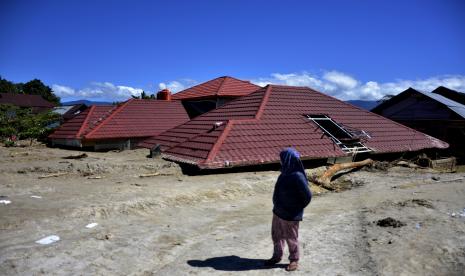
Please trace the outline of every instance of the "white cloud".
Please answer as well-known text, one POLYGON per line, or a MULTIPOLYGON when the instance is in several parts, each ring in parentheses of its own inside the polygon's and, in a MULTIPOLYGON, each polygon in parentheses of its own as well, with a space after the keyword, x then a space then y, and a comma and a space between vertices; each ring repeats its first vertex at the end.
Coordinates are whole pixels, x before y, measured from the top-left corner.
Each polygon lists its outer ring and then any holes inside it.
POLYGON ((73 88, 65 86, 54 84, 53 86, 52 84, 52 89, 55 93, 57 95, 60 97, 64 97, 71 96, 75 94, 75 90, 73 88))
POLYGON ((327 72, 323 75, 323 79, 332 83, 341 88, 346 89, 351 89, 355 88, 358 84, 358 81, 346 74, 336 71, 329 71, 331 72, 327 72))
POLYGON ((180 91, 184 90, 197 84, 198 83, 197 81, 192 79, 185 78, 183 79, 175 80, 167 82, 163 82, 159 83, 159 89, 169 89, 172 93, 176 93, 180 91))
POLYGON ((306 86, 343 100, 379 100, 384 96, 390 94, 397 94, 410 87, 420 90, 429 92, 440 86, 444 86, 457 91, 465 91, 465 75, 449 75, 433 77, 425 79, 411 80, 398 80, 391 82, 380 83, 376 81, 372 81, 364 82, 357 80, 349 75, 338 71, 328 71, 321 75, 311 74, 307 72, 283 74, 281 73, 274 73, 267 77, 262 77, 251 81, 254 83, 261 86, 269 84, 279 84, 297 86, 306 86))
MULTIPOLYGON (((390 94, 397 94, 403 91, 409 87, 424 91, 431 91, 440 86, 444 86, 454 90, 465 92, 465 75, 446 75, 414 80, 397 80, 390 82, 384 82, 371 81, 363 82, 345 73, 337 71, 328 71, 321 74, 312 74, 304 71, 300 73, 274 73, 267 77, 260 77, 252 80, 253 83, 262 86, 269 84, 279 84, 295 86, 306 86, 343 100, 379 100, 384 96, 390 94)), ((75 89, 67 86, 56 84, 52 85, 53 90, 63 101, 81 99, 86 99, 100 101, 123 101, 128 99, 132 96, 139 96, 144 89, 121 85, 116 85, 109 82, 93 82, 87 87, 80 89, 75 89)), ((197 84, 197 81, 190 79, 181 79, 159 83, 159 89, 163 89, 167 88, 174 93, 175 93, 197 84)), ((158 92, 152 92, 146 91, 147 95, 158 92)))
POLYGON ((115 85, 109 82, 93 82, 87 87, 77 90, 70 87, 56 84, 52 85, 52 90, 60 97, 64 100, 88 99, 98 101, 123 101, 128 99, 132 96, 138 96, 142 93, 143 89, 120 85, 115 85))
POLYGON ((178 92, 187 88, 185 85, 178 81, 171 81, 167 83, 161 82, 163 83, 159 83, 159 89, 167 89, 171 91, 172 92, 178 92))

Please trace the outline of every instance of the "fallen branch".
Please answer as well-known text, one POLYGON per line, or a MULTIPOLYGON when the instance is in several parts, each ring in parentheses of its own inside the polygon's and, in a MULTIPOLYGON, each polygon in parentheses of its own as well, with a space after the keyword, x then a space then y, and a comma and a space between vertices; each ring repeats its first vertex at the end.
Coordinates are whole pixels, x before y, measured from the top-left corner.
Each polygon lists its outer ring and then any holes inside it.
POLYGON ((67 172, 63 172, 59 173, 54 173, 46 175, 39 176, 38 178, 40 179, 53 177, 57 177, 61 176, 66 175, 69 173, 67 172))
POLYGON ((347 163, 335 164, 326 170, 322 175, 318 176, 314 175, 310 176, 310 180, 314 183, 319 185, 326 189, 333 191, 335 188, 331 186, 331 179, 339 172, 344 170, 357 168, 372 164, 375 162, 371 159, 367 159, 362 161, 356 162, 351 162, 347 163))
POLYGON ((154 173, 146 174, 139 175, 140 178, 149 177, 159 176, 161 174, 158 172, 154 173))

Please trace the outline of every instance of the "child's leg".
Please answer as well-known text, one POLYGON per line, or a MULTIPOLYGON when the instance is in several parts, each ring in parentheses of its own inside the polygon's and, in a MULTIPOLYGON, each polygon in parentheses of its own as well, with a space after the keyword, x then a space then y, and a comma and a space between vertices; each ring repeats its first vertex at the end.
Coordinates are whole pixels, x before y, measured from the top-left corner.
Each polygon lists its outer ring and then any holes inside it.
POLYGON ((298 238, 290 238, 286 239, 288 245, 290 256, 289 254, 289 259, 291 262, 293 261, 297 262, 299 259, 299 247, 298 238))
POLYGON ((283 240, 273 240, 274 246, 274 252, 272 258, 273 259, 277 260, 281 260, 282 259, 284 246, 285 241, 283 240))

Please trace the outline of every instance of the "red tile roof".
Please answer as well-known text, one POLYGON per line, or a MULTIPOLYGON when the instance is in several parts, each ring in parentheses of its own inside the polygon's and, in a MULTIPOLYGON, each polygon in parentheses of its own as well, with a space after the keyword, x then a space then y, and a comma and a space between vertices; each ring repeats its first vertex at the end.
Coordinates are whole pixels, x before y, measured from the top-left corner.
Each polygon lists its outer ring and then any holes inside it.
POLYGON ((242 96, 247 95, 261 88, 260 87, 247 81, 245 81, 226 76, 224 76, 203 83, 184 90, 180 92, 176 93, 172 95, 172 99, 177 100, 195 99, 202 98, 217 96, 230 97, 238 97, 242 96))
POLYGON ((20 107, 28 107, 33 108, 33 111, 40 111, 50 109, 56 105, 46 100, 39 95, 20 94, 8 93, 0 93, 0 104, 11 104, 20 107))
POLYGON ((71 119, 67 121, 54 131, 48 138, 55 139, 81 139, 83 134, 90 131, 90 127, 96 125, 101 117, 105 114, 116 107, 115 106, 109 105, 100 105, 96 106, 91 106, 86 109, 71 119))
POLYGON ((86 140, 150 137, 161 133, 173 127, 186 122, 189 118, 185 110, 180 102, 176 101, 146 100, 132 99, 118 106, 92 106, 74 118, 66 122, 48 137, 52 139, 59 138, 72 138, 86 140))
POLYGON ((308 88, 270 85, 249 95, 235 100, 223 106, 152 138, 145 140, 140 146, 150 148, 159 143, 166 159, 195 165, 201 168, 215 168, 279 162, 279 153, 284 147, 293 146, 300 152, 303 159, 307 159, 345 156, 344 152, 327 137, 317 125, 305 117, 304 114, 325 114, 344 126, 368 132, 371 138, 363 143, 376 153, 414 151, 426 148, 444 148, 448 146, 446 143, 382 117, 308 88))

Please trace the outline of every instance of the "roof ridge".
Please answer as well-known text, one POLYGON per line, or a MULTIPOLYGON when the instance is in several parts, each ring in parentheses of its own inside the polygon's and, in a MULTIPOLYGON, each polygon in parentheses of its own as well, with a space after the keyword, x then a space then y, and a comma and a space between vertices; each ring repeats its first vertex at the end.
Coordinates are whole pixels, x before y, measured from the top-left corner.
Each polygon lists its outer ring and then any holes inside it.
POLYGON ((177 92, 172 95, 184 93, 186 91, 194 88, 205 84, 213 81, 217 79, 224 78, 224 76, 222 77, 218 77, 211 80, 205 81, 201 83, 195 85, 187 88, 178 92, 177 92))
POLYGON ((264 110, 269 98, 269 94, 271 93, 271 85, 267 85, 266 88, 264 95, 262 99, 262 101, 258 110, 257 111, 256 116, 255 114, 255 119, 260 119, 264 111, 264 110))
POLYGON ((91 115, 95 108, 95 105, 92 105, 90 108, 90 109, 86 117, 80 127, 77 133, 76 132, 76 137, 78 137, 79 138, 82 131, 83 131, 85 124, 86 126, 89 120, 91 115))
POLYGON ((224 77, 220 77, 223 79, 221 83, 218 88, 218 89, 215 94, 218 96, 221 94, 221 91, 226 82, 226 81, 228 77, 226 76, 222 76, 224 77))
POLYGON ((228 120, 228 121, 225 127, 213 146, 212 147, 207 157, 204 162, 206 163, 207 162, 211 161, 218 152, 221 146, 229 133, 231 129, 233 124, 234 124, 234 120, 232 119, 233 120, 228 120))
POLYGON ((234 79, 234 80, 250 84, 260 87, 262 87, 253 83, 249 80, 244 80, 240 79, 230 76, 224 76, 225 78, 234 79))
POLYGON ((130 99, 126 101, 126 102, 115 109, 113 109, 109 111, 111 113, 106 117, 102 116, 103 120, 98 123, 94 129, 93 129, 89 132, 84 135, 87 136, 88 136, 92 134, 102 127, 104 124, 106 122, 116 115, 118 113, 126 106, 135 99, 130 99))

